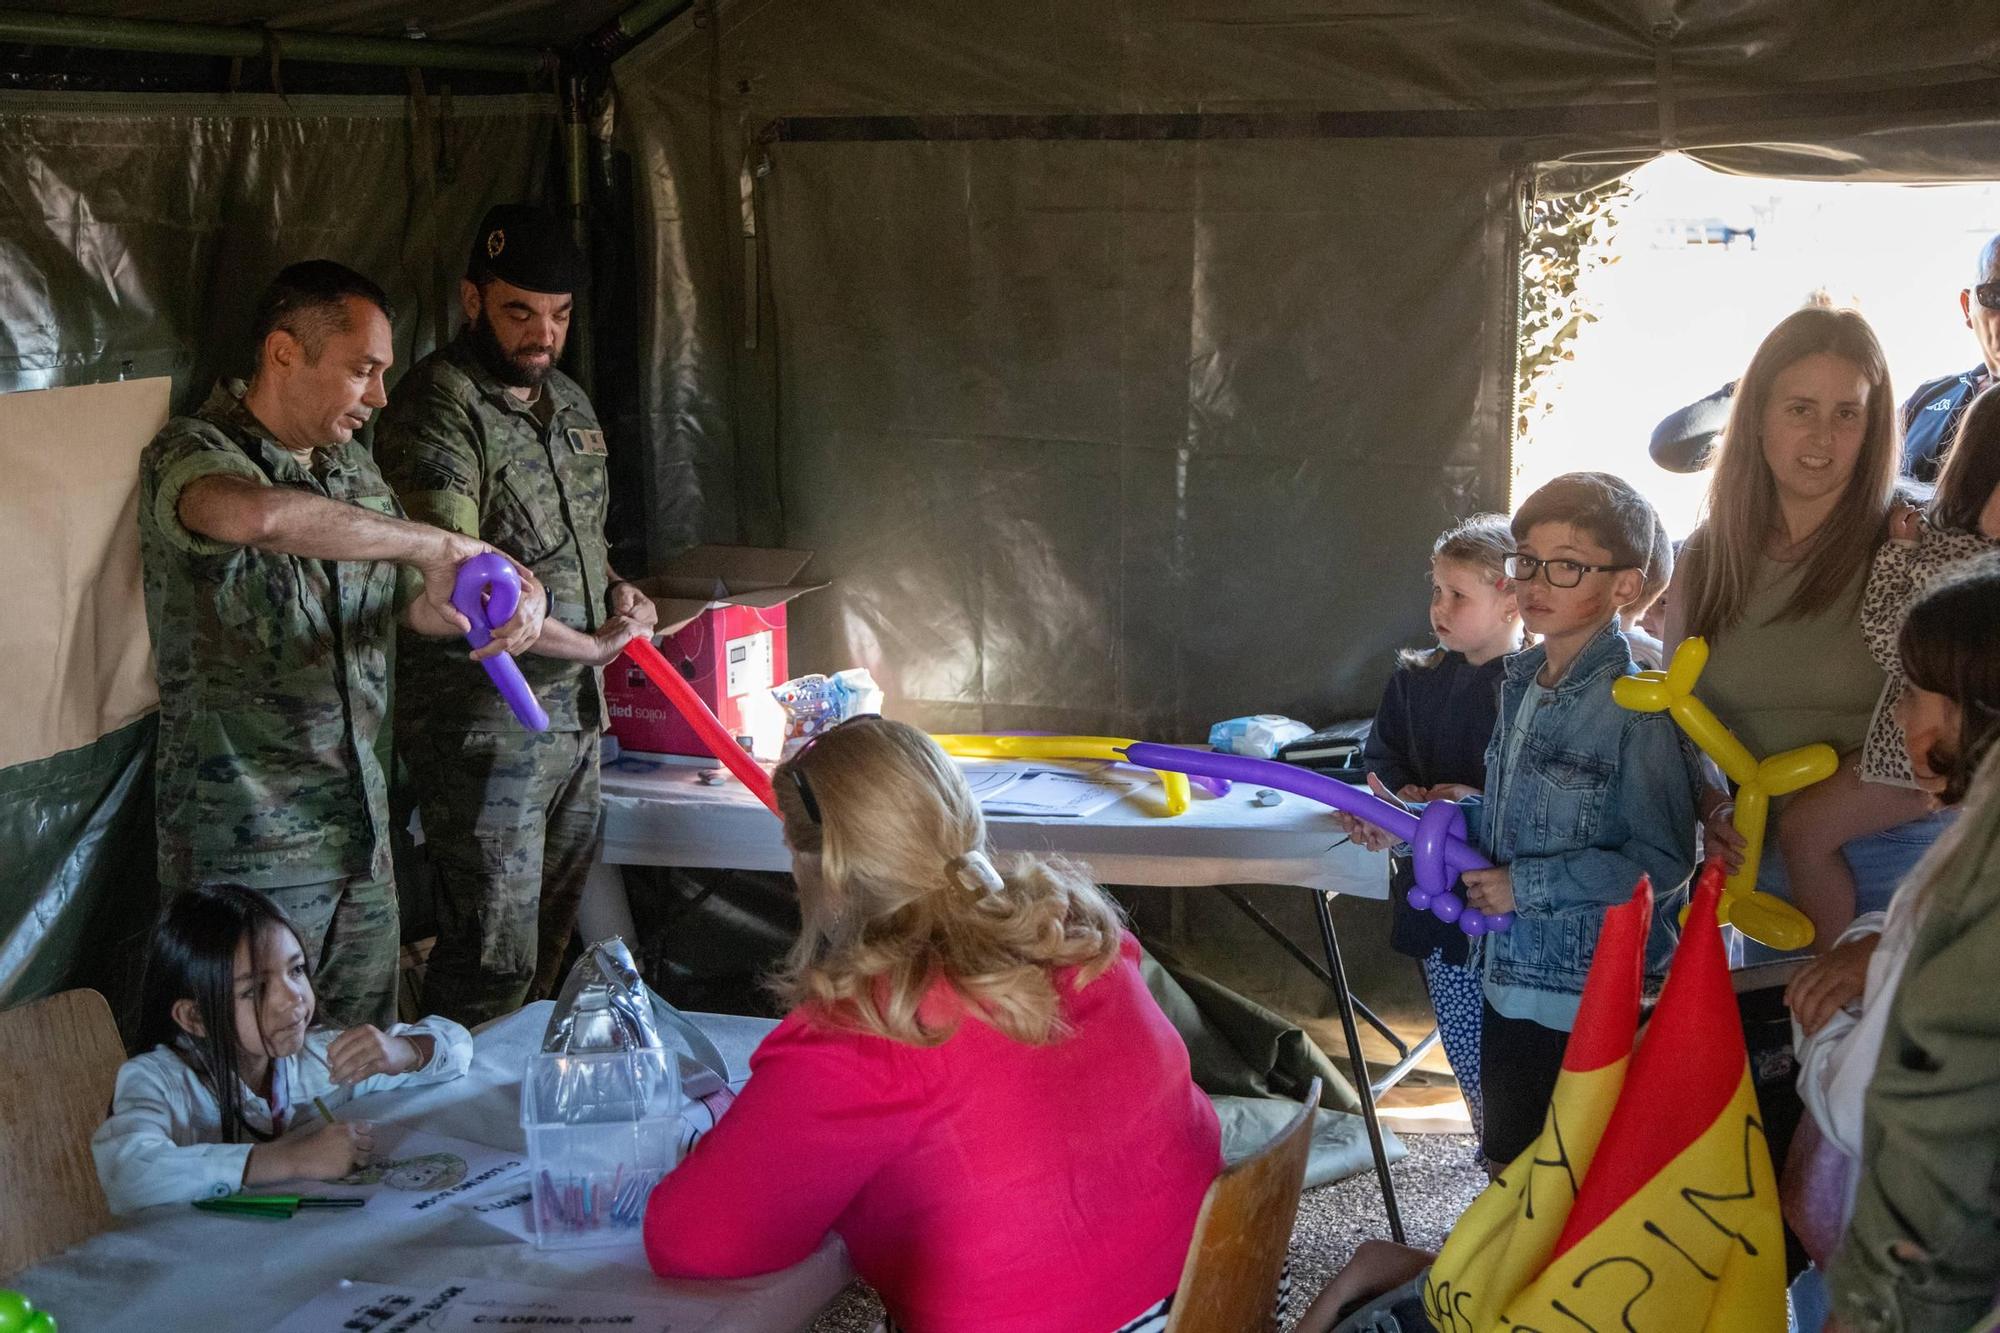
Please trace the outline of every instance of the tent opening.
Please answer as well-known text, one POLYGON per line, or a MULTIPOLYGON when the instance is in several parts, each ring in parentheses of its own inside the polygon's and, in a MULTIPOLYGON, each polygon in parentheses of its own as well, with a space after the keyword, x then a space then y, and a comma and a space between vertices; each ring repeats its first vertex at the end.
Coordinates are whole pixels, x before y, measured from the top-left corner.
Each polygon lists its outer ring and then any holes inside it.
POLYGON ((1649 458, 1648 441, 1661 418, 1735 380, 1770 327, 1822 289, 1836 305, 1859 308, 1883 342, 1898 403, 1923 381, 1969 369, 1979 362, 1979 350, 1957 307, 1959 291, 1974 282, 1979 248, 2000 225, 2000 182, 1918 186, 1867 182, 1808 182, 1727 175, 1672 153, 1589 195, 1537 207, 1524 251, 1521 412, 1513 458, 1512 498, 1515 503, 1549 478, 1571 470, 1602 470, 1627 478, 1652 499, 1673 536, 1683 538, 1698 520, 1708 476, 1668 473, 1649 458))

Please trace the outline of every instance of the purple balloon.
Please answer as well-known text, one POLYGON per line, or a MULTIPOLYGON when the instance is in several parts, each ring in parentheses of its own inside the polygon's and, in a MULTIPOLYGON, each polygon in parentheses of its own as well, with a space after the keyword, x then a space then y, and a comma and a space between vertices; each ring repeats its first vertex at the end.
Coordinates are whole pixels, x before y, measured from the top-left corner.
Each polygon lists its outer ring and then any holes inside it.
MULTIPOLYGON (((1375 825, 1426 853, 1416 864, 1420 890, 1430 893, 1426 903, 1411 902, 1446 921, 1462 920, 1466 905, 1450 890, 1457 877, 1470 870, 1491 868, 1491 863, 1465 842, 1463 812, 1452 802, 1432 802, 1421 817, 1430 827, 1421 833, 1420 816, 1369 791, 1283 762, 1137 741, 1124 751, 1132 762, 1148 768, 1208 776, 1269 787, 1306 797, 1375 825)), ((1480 920, 1486 933, 1505 931, 1513 923, 1511 912, 1480 920)))
MULTIPOLYGON (((471 625, 465 636, 475 649, 486 646, 492 639, 492 629, 507 622, 519 604, 521 589, 518 573, 510 562, 495 552, 486 552, 462 562, 455 579, 452 603, 471 625)), ((548 716, 534 695, 513 656, 501 652, 480 662, 521 724, 531 731, 545 731, 549 725, 548 716)))
MULTIPOLYGON (((1192 785, 1200 787, 1213 797, 1220 798, 1228 795, 1233 785, 1228 779, 1188 773, 1192 785)), ((1045 737, 1063 734, 1044 730, 1024 730, 1014 729, 986 733, 998 736, 1045 737)))

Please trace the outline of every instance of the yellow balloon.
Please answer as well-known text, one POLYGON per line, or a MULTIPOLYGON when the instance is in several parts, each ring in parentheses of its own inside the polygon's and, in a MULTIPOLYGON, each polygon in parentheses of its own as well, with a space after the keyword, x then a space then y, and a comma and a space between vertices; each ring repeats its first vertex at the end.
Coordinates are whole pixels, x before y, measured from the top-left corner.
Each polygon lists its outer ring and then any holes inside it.
POLYGON ((1702 751, 1709 755, 1730 779, 1740 785, 1755 779, 1757 762, 1748 750, 1715 716, 1701 700, 1689 694, 1674 698, 1671 709, 1674 719, 1702 751))
POLYGON ((1696 636, 1685 639, 1678 647, 1664 675, 1671 693, 1675 695, 1686 695, 1692 693, 1709 660, 1709 648, 1704 638, 1696 636))
POLYGON ((1725 897, 1722 907, 1722 918, 1750 938, 1775 949, 1790 951, 1806 948, 1812 943, 1816 933, 1812 921, 1791 904, 1769 893, 1752 892, 1744 895, 1725 897))
POLYGON ((1838 768, 1838 755, 1831 746, 1822 743, 1804 746, 1767 757, 1758 766, 1756 780, 1765 791, 1774 796, 1789 794, 1832 776, 1838 768))
MULTIPOLYGON (((1090 736, 1007 736, 964 734, 933 735, 933 740, 949 754, 962 757, 1030 759, 1095 759, 1125 762, 1124 748, 1136 743, 1130 739, 1090 736)), ((1167 815, 1177 817, 1191 807, 1191 791, 1187 774, 1154 770, 1162 783, 1167 815)))
POLYGON ((1656 712, 1668 710, 1672 702, 1672 696, 1668 693, 1662 676, 1658 673, 1642 673, 1618 679, 1613 682, 1612 691, 1615 702, 1629 710, 1643 712, 1656 712))
POLYGON ((1735 797, 1735 811, 1731 823, 1745 843, 1742 864, 1725 880, 1725 893, 1739 895, 1753 891, 1758 878, 1768 819, 1769 796, 1753 781, 1738 788, 1735 797))
POLYGON ((1838 766, 1838 755, 1825 744, 1807 745, 1759 761, 1693 692, 1709 659, 1709 646, 1700 637, 1689 637, 1678 647, 1666 673, 1642 672, 1613 682, 1613 699, 1623 707, 1640 712, 1668 711, 1687 736, 1737 785, 1732 825, 1745 843, 1742 865, 1727 878, 1717 911, 1720 919, 1760 942, 1783 951, 1807 947, 1815 936, 1811 920, 1780 898, 1756 891, 1771 796, 1788 794, 1831 776, 1838 766))

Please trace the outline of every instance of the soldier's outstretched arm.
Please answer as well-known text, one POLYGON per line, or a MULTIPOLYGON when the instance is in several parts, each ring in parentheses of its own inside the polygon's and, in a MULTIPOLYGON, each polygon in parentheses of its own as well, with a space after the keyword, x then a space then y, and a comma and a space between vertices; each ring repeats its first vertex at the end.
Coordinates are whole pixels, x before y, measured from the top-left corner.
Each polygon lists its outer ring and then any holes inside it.
MULTIPOLYGON (((495 548, 458 533, 291 488, 266 485, 237 476, 210 474, 189 481, 179 495, 175 511, 186 528, 214 541, 275 551, 304 558, 356 561, 385 561, 412 567, 423 576, 424 590, 405 610, 404 622, 420 632, 444 637, 463 633, 469 625, 449 601, 457 568, 464 560, 495 548)), ((514 561, 523 578, 524 595, 513 619, 495 631, 492 642, 472 656, 524 652, 539 637, 547 596, 531 573, 514 561)))
POLYGON ((414 566, 452 566, 488 548, 483 543, 425 524, 288 487, 261 484, 237 476, 210 474, 189 481, 178 496, 177 513, 182 524, 196 534, 231 545, 253 547, 301 557, 342 561, 385 561, 414 566))

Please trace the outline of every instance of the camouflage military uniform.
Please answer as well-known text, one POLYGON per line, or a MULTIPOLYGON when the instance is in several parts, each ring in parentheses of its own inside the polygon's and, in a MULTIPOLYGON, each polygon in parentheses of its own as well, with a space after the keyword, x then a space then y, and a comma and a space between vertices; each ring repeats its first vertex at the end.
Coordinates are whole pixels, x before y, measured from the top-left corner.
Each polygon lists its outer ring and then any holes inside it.
MULTIPOLYGON (((516 659, 551 720, 547 733, 523 729, 476 663, 406 634, 398 662, 397 744, 410 769, 437 892, 438 938, 427 967, 425 1008, 469 1025, 503 1014, 553 989, 599 835, 598 741, 604 711, 598 672, 589 666, 528 654, 516 659)), ((604 529, 606 479, 603 434, 582 389, 557 371, 548 374, 532 407, 506 391, 462 336, 409 371, 380 419, 375 445, 386 475, 412 516, 489 542, 530 567, 550 592, 552 617, 585 634, 604 620, 609 579, 604 529)))
POLYGON ((223 476, 296 489, 398 516, 398 503, 364 450, 353 443, 316 452, 308 470, 243 407, 239 385, 219 386, 196 416, 172 419, 141 455, 139 519, 146 602, 161 699, 156 781, 160 881, 168 894, 203 883, 233 882, 265 890, 292 916, 316 962, 315 984, 323 1013, 339 1023, 388 1022, 393 1015, 398 916, 388 840, 387 785, 374 745, 388 706, 391 637, 401 608, 421 584, 392 563, 322 561, 214 541, 183 526, 177 508, 184 487, 203 476, 223 476))

